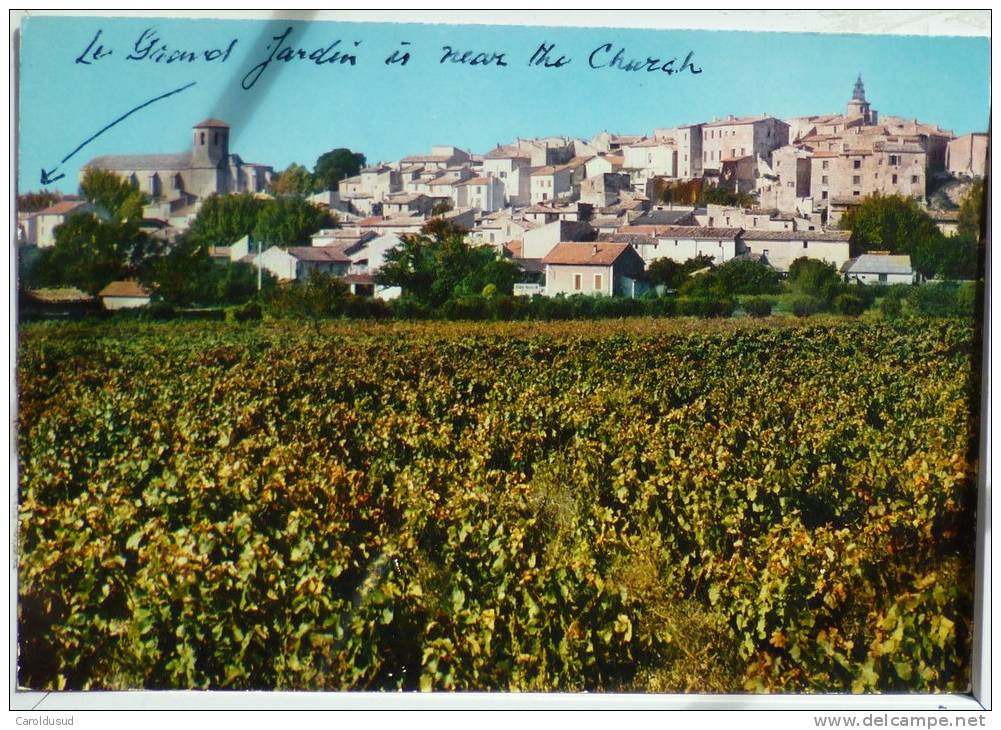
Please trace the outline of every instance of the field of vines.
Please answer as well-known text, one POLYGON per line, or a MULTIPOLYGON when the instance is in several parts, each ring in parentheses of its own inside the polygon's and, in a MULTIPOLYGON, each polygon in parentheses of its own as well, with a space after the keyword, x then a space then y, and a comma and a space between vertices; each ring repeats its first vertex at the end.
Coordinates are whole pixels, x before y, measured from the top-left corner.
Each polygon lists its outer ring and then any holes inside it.
POLYGON ((699 692, 838 692, 965 691, 969 683, 978 389, 972 321, 815 318, 805 322, 657 320, 482 324, 222 323, 26 325, 18 348, 18 682, 32 689, 162 688, 699 692))

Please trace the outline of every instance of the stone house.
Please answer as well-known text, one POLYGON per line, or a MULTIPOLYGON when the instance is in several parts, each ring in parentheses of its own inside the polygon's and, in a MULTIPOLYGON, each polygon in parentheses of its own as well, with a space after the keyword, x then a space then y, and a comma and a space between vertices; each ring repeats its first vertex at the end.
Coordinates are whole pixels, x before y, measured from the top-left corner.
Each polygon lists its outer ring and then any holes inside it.
POLYGON ((487 213, 497 211, 505 206, 505 196, 504 185, 500 177, 488 176, 481 176, 467 179, 455 184, 453 201, 456 207, 471 207, 487 213))
POLYGON ((434 204, 431 198, 422 193, 404 193, 389 196, 383 199, 382 206, 383 214, 389 216, 426 216, 430 214, 434 204))
POLYGON ((419 165, 427 169, 445 170, 446 168, 467 163, 471 160, 469 153, 451 145, 437 145, 432 146, 430 155, 416 155, 404 157, 400 161, 401 167, 419 165))
POLYGON ((571 196, 573 190, 572 183, 573 171, 570 167, 563 165, 558 166, 549 165, 532 169, 530 176, 531 183, 530 194, 530 202, 534 204, 550 201, 571 196))
POLYGON ((512 146, 499 146, 484 156, 482 168, 483 175, 499 178, 503 185, 504 197, 504 203, 511 205, 525 205, 530 202, 531 188, 530 178, 531 168, 531 155, 512 146))
POLYGON ((989 135, 985 133, 972 133, 950 140, 947 144, 945 163, 947 171, 955 177, 985 177, 989 139, 989 135))
POLYGON ((357 177, 358 182, 355 192, 371 195, 374 202, 381 202, 393 194, 402 191, 402 178, 400 172, 385 165, 380 165, 363 168, 357 177))
POLYGON ((597 208, 607 207, 617 202, 622 191, 632 191, 632 184, 628 174, 618 173, 604 173, 597 175, 591 176, 584 180, 580 189, 580 202, 589 204, 597 208))
POLYGON ((731 115, 723 119, 713 121, 702 125, 702 170, 720 170, 724 159, 739 159, 748 156, 768 158, 773 150, 789 143, 789 125, 777 118, 765 115, 746 117, 735 117, 731 115))
POLYGON ((661 176, 673 178, 678 177, 678 153, 673 139, 660 139, 654 138, 641 141, 623 148, 623 167, 637 169, 643 171, 645 179, 649 179, 655 176, 661 176))
POLYGON ((645 269, 644 260, 628 243, 595 242, 591 243, 559 242, 542 260, 545 270, 545 292, 547 296, 580 294, 635 297, 643 291, 642 277, 645 269))
POLYGON ((72 215, 92 211, 92 206, 84 200, 63 200, 36 213, 34 217, 35 240, 28 243, 34 243, 40 248, 55 246, 55 229, 62 224, 72 215))

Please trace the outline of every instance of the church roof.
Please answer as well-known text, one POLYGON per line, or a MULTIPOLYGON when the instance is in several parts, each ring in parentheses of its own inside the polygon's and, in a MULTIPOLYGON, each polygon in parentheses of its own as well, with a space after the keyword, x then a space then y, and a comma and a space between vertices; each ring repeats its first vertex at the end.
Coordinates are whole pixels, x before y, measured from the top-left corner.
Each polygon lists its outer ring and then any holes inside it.
POLYGON ((168 154, 109 155, 101 156, 91 159, 86 166, 111 171, 166 170, 185 170, 191 167, 191 152, 168 154))
POLYGON ((222 128, 229 129, 229 125, 223 121, 215 118, 208 118, 195 125, 194 129, 203 128, 222 128))

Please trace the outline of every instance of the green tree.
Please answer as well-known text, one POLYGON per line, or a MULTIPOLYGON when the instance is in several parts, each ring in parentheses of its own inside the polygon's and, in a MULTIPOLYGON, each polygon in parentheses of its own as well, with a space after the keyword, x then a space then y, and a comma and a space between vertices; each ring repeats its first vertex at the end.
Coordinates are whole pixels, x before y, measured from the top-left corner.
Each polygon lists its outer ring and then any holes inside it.
POLYGON ((959 211, 958 234, 980 241, 983 237, 983 210, 985 187, 982 179, 977 179, 973 183, 961 201, 959 211))
POLYGON ((851 241, 855 251, 883 250, 898 254, 909 254, 926 239, 941 235, 933 219, 915 200, 898 195, 884 196, 876 194, 863 199, 860 204, 851 208, 839 221, 839 229, 852 231, 851 241))
POLYGON ((788 272, 788 280, 791 287, 795 292, 810 298, 830 303, 842 288, 842 280, 834 265, 817 259, 806 257, 800 257, 793 261, 788 272))
POLYGON ((267 201, 258 214, 253 236, 265 246, 272 245, 283 246, 308 245, 312 234, 323 228, 336 225, 337 219, 326 210, 299 197, 283 197, 267 201))
POLYGON ((277 174, 272 180, 269 187, 272 194, 278 196, 289 196, 306 197, 314 191, 314 182, 313 175, 303 166, 293 162, 283 171, 277 174))
POLYGON ((131 222, 105 222, 92 213, 81 213, 69 217, 55 232, 55 245, 42 251, 32 271, 32 285, 37 286, 71 285, 95 295, 111 281, 138 276, 145 278, 145 272, 159 251, 160 245, 131 222))
POLYGON ((365 155, 345 148, 338 148, 320 155, 316 161, 314 168, 314 179, 316 190, 337 190, 341 180, 357 175, 366 163, 365 155))
POLYGON ((665 257, 656 259, 647 267, 646 273, 647 279, 653 286, 662 285, 670 289, 679 289, 691 272, 712 266, 713 261, 711 257, 704 255, 700 255, 681 263, 665 257))
POLYGON ((911 256, 913 267, 926 278, 957 279, 975 279, 978 275, 980 247, 977 238, 968 234, 947 237, 942 235, 922 239, 915 248, 911 256))
POLYGON ((712 273, 719 282, 723 291, 730 295, 773 294, 779 292, 781 287, 779 273, 766 264, 746 258, 734 258, 717 267, 712 273))
POLYGON ((127 180, 114 173, 94 168, 86 168, 80 186, 81 193, 94 207, 99 217, 104 220, 114 222, 139 221, 142 217, 142 210, 147 201, 136 183, 127 180))
POLYGON ((271 316, 299 319, 311 321, 318 332, 319 320, 339 316, 344 313, 347 302, 350 296, 347 286, 336 277, 326 273, 313 272, 305 282, 288 282, 272 287, 264 297, 265 306, 271 316))
POLYGON ((452 297, 478 295, 491 283, 498 294, 511 294, 518 275, 518 268, 515 263, 503 258, 491 247, 472 247, 465 240, 466 231, 441 219, 432 219, 423 228, 421 234, 402 237, 401 244, 388 252, 376 280, 382 284, 401 287, 406 295, 428 306, 439 307, 452 297))
POLYGON ((702 189, 696 204, 700 206, 704 206, 708 204, 714 204, 739 207, 744 208, 753 207, 757 202, 753 195, 745 193, 730 192, 720 187, 710 187, 702 189))
POLYGON ((62 199, 61 194, 45 190, 37 192, 28 192, 17 196, 17 210, 22 213, 37 212, 53 205, 62 199))
POLYGON ((247 193, 224 195, 212 195, 204 201, 189 231, 190 239, 203 246, 228 246, 245 236, 253 233, 260 211, 264 208, 267 201, 247 193))

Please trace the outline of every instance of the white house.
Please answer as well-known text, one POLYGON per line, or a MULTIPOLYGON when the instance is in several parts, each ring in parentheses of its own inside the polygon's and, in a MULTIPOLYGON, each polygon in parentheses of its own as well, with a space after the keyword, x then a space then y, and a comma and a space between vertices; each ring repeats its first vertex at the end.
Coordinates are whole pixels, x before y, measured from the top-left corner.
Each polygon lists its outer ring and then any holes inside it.
POLYGON ((742 238, 744 231, 739 228, 712 228, 696 226, 626 226, 619 230, 624 234, 645 234, 656 240, 654 247, 644 246, 640 252, 644 260, 648 263, 658 258, 667 258, 682 263, 689 259, 701 256, 709 256, 716 265, 723 263, 747 251, 742 238))
POLYGON ((806 257, 821 260, 834 265, 839 270, 850 259, 850 231, 797 231, 775 230, 745 230, 742 238, 748 253, 763 255, 773 267, 781 271, 788 271, 792 262, 801 257, 806 257))
POLYGON ((616 155, 597 155, 585 161, 585 174, 587 178, 595 177, 602 174, 608 174, 618 172, 623 166, 624 160, 622 156, 616 155))
POLYGON ((846 281, 867 284, 913 284, 916 280, 916 273, 911 266, 910 257, 906 255, 872 254, 863 254, 846 264, 843 268, 846 281))
POLYGON ((36 229, 35 233, 37 244, 40 248, 55 246, 55 229, 66 221, 71 215, 91 211, 91 205, 85 201, 75 200, 63 200, 38 212, 35 217, 36 229))
POLYGON ((521 258, 532 259, 541 259, 545 256, 560 242, 582 241, 593 239, 595 234, 594 228, 587 223, 559 219, 555 221, 524 232, 521 238, 523 242, 521 258))
POLYGON ((308 278, 313 273, 327 273, 339 276, 347 273, 352 260, 338 248, 333 246, 317 247, 294 247, 284 248, 274 246, 264 251, 259 257, 261 266, 280 280, 296 280, 308 278))
POLYGON ((106 310, 117 310, 141 307, 150 304, 150 291, 134 280, 111 282, 98 293, 106 310))
POLYGON ((484 176, 498 177, 503 184, 505 203, 513 205, 524 205, 530 202, 530 187, 531 157, 529 153, 524 152, 513 146, 503 147, 499 146, 485 155, 483 159, 482 172, 484 176))
POLYGON ((677 162, 677 151, 673 140, 661 139, 649 139, 623 147, 624 167, 638 169, 643 171, 646 179, 658 176, 676 178, 678 169, 677 162))
POLYGON ((482 176, 461 181, 454 186, 454 200, 456 207, 471 207, 487 213, 497 211, 505 206, 505 199, 504 186, 500 178, 489 176, 482 176))
POLYGON ((534 204, 552 200, 570 195, 572 191, 572 184, 573 170, 569 166, 563 165, 555 166, 550 165, 537 168, 531 172, 531 202, 534 204))

